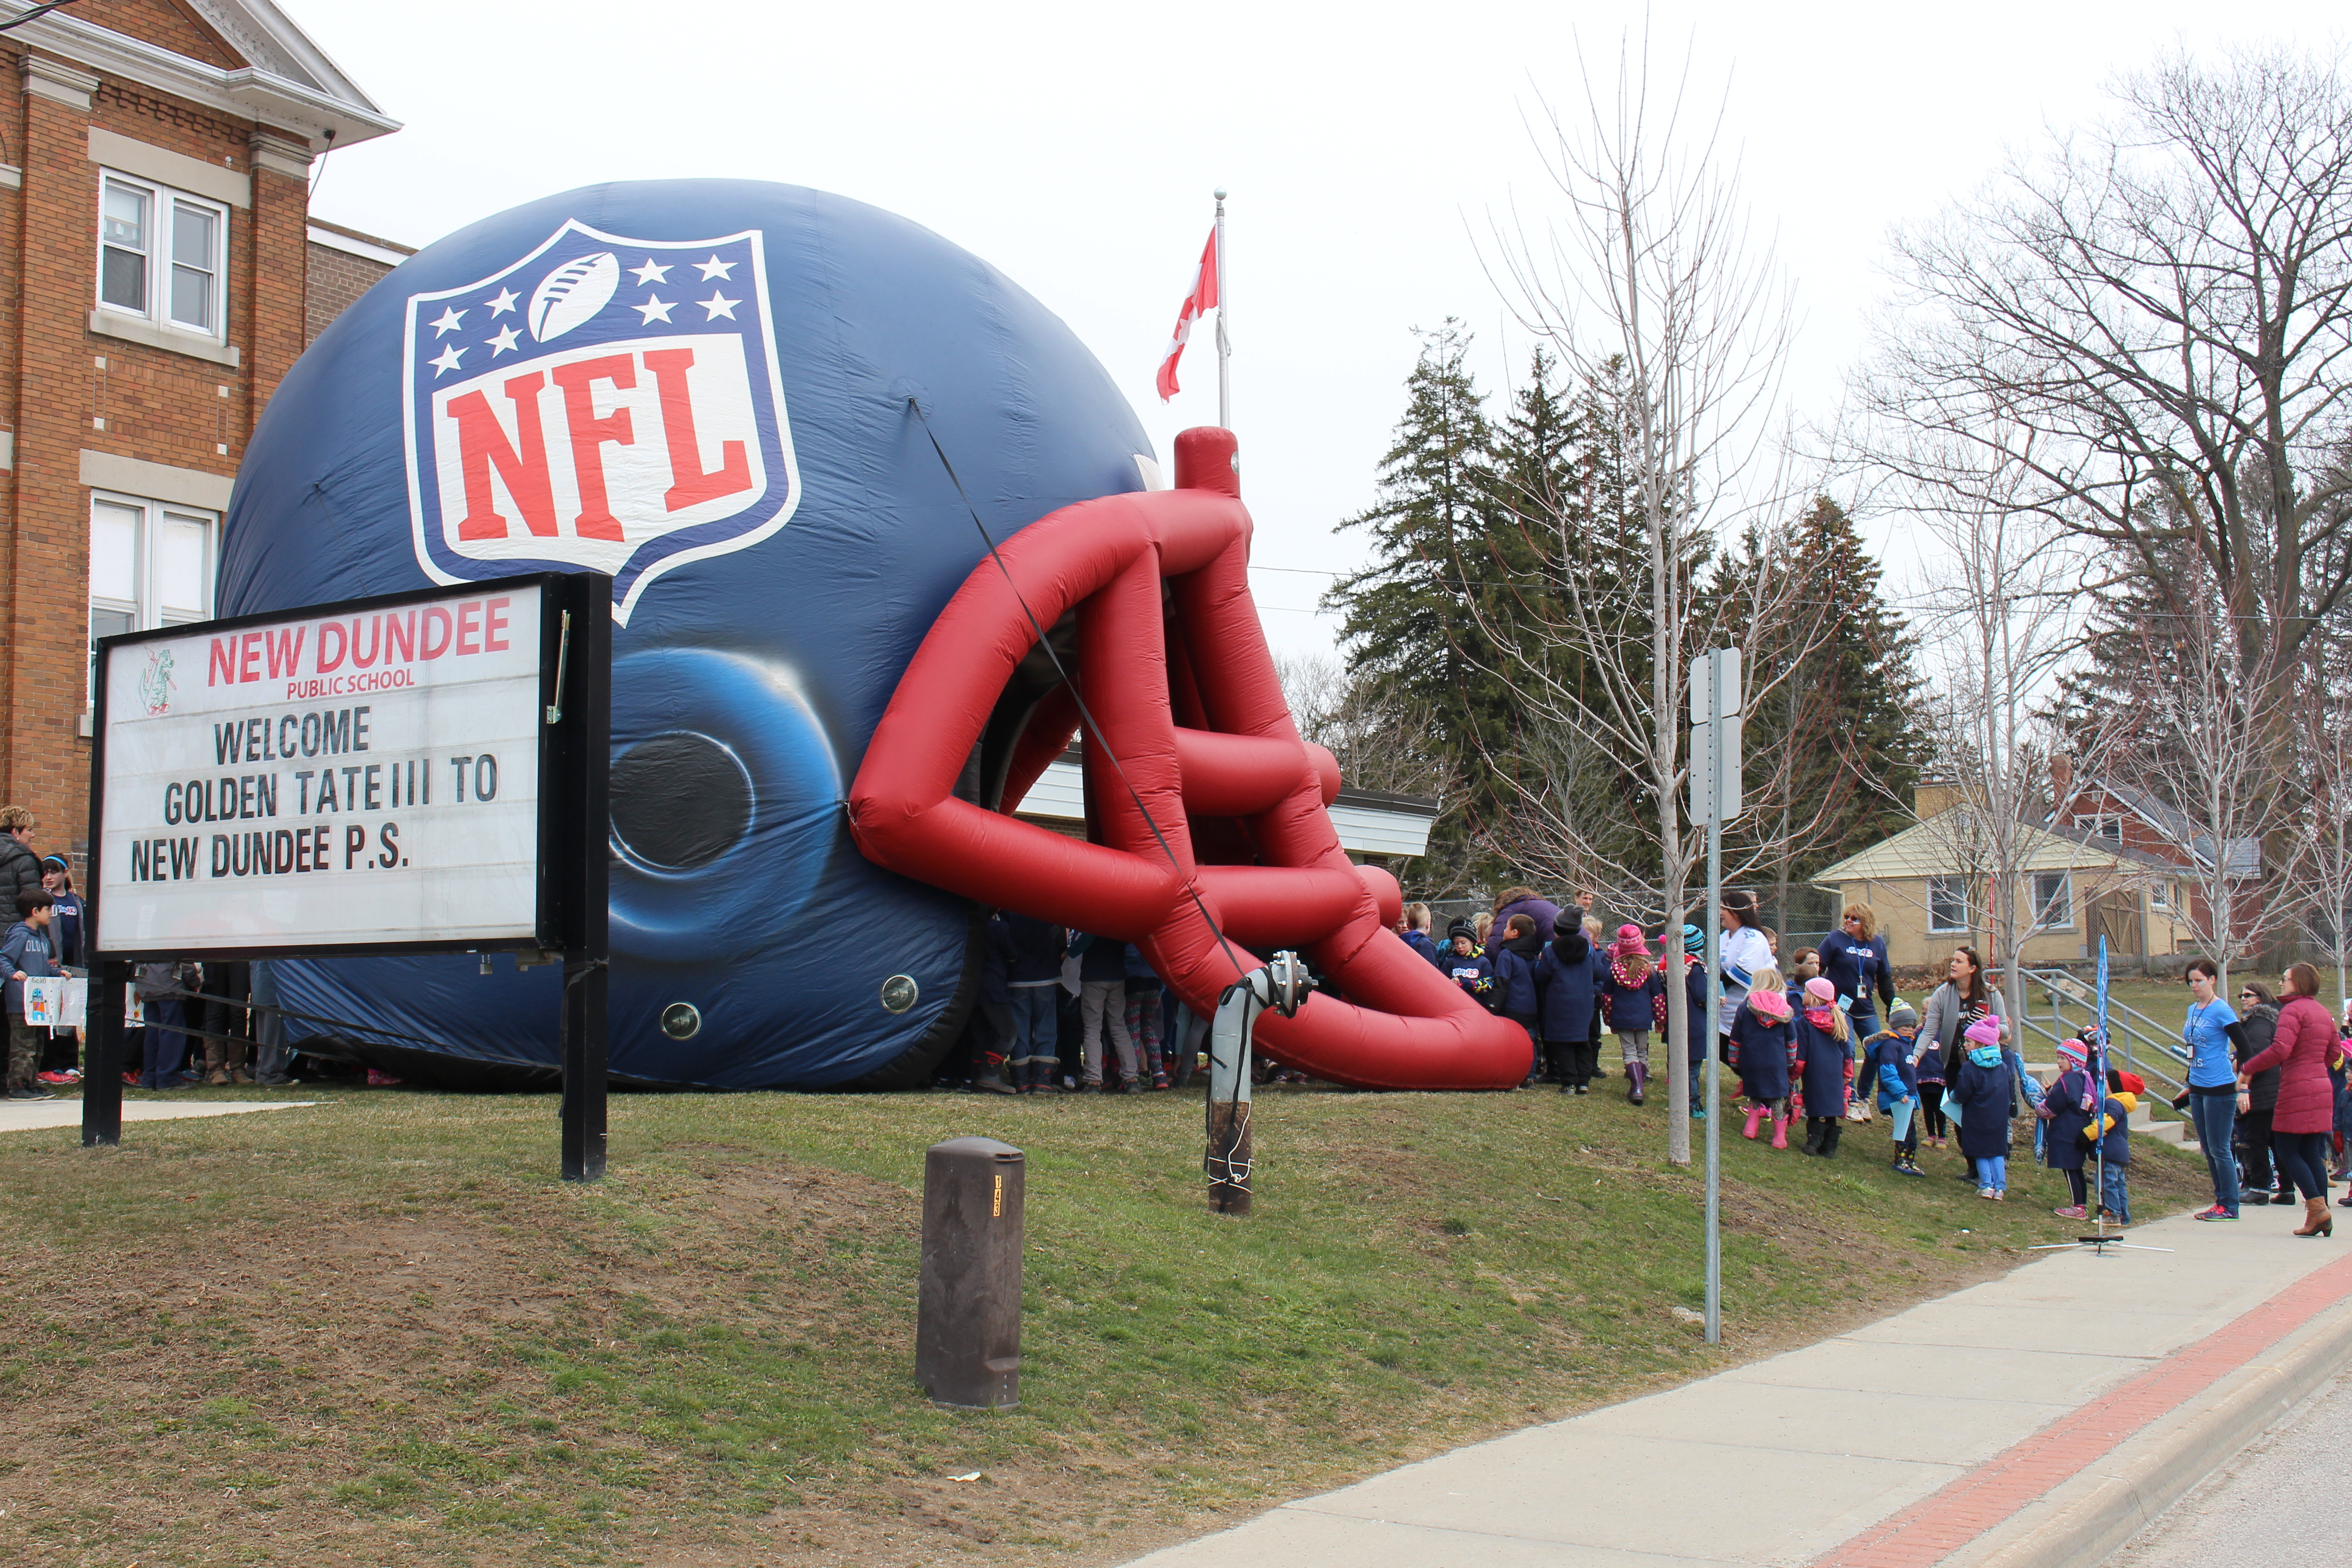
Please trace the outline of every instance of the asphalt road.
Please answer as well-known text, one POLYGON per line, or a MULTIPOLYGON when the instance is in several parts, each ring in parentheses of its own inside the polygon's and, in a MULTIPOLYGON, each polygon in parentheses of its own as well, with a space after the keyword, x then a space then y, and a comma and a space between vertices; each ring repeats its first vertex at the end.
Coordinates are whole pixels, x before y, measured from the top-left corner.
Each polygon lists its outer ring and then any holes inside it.
POLYGON ((2106 1560, 2105 1568, 2215 1568, 2216 1564, 2317 1564, 2352 1561, 2352 1511, 2347 1511, 2344 1485, 2347 1435, 2352 1433, 2352 1374, 2342 1374, 2282 1426, 2266 1434, 2106 1560))

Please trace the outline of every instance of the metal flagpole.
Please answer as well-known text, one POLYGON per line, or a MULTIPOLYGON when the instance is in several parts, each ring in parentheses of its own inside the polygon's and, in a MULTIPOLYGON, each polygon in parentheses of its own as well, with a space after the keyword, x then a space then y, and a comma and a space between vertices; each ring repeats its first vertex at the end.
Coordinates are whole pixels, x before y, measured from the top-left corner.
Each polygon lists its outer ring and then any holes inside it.
POLYGON ((1708 723, 1707 903, 1706 913, 1707 977, 1706 1018, 1693 1024, 1706 1028, 1705 1223, 1705 1341, 1711 1345, 1721 1342, 1721 1297, 1719 1139, 1722 1112, 1719 1092, 1720 1047, 1717 1034, 1722 990, 1720 927, 1723 768, 1726 725, 1722 717, 1723 650, 1719 648, 1708 652, 1708 723))
POLYGON ((1228 362, 1230 348, 1226 327, 1229 311, 1229 287, 1225 247, 1225 187, 1217 187, 1213 194, 1216 201, 1215 218, 1215 258, 1218 307, 1217 337, 1220 409, 1219 427, 1231 430, 1228 362))

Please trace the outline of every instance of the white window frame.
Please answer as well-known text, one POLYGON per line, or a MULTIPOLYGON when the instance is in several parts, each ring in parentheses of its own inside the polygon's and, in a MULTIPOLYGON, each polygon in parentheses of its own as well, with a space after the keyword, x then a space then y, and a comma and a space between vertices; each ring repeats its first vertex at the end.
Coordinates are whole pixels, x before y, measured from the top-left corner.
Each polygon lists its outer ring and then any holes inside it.
POLYGON ((2121 845, 2123 841, 2123 817, 2118 814, 2083 814, 2073 817, 2073 825, 2108 843, 2121 845))
POLYGON ((1932 876, 1927 879, 1927 928, 1930 934, 1967 933, 1972 931, 1970 901, 1969 898, 1969 878, 1963 876, 1932 876), (1960 913, 1960 924, 1938 924, 1939 889, 1956 889, 1960 913))
POLYGON ((154 181, 101 167, 94 293, 96 308, 102 312, 147 322, 159 329, 215 343, 226 343, 230 207, 225 204, 154 181), (110 184, 142 192, 150 201, 146 255, 147 266, 142 308, 135 310, 105 299, 106 195, 110 184), (175 264, 172 245, 173 216, 180 207, 199 209, 214 217, 212 253, 208 258, 213 284, 212 323, 208 328, 175 320, 171 313, 171 281, 175 264))
MULTIPOLYGON (((221 517, 215 510, 93 489, 89 497, 85 530, 95 529, 99 506, 107 505, 138 512, 132 548, 134 599, 127 600, 97 595, 94 582, 85 607, 86 641, 95 645, 89 623, 92 612, 106 610, 130 616, 132 630, 150 630, 170 626, 192 624, 212 618, 216 593, 221 517), (201 605, 192 614, 185 610, 165 611, 158 584, 158 552, 156 544, 160 523, 167 519, 203 524, 201 605)), ((95 681, 95 660, 93 652, 88 679, 95 681)), ((95 691, 86 690, 86 702, 95 691)))
POLYGON ((2169 912, 2172 907, 2170 885, 2166 879, 2158 879, 2152 881, 2149 886, 2149 903, 2152 910, 2159 912, 2169 912))
POLYGON ((2075 928, 2074 890, 2072 887, 2072 871, 2031 871, 2026 874, 2028 889, 2032 896, 2030 905, 2032 927, 2036 931, 2068 931, 2075 928), (2055 900, 2046 900, 2041 897, 2041 883, 2043 878, 2056 878, 2058 881, 2055 900), (2050 904, 2058 900, 2063 900, 2065 919, 2061 920, 2047 919, 2050 904))

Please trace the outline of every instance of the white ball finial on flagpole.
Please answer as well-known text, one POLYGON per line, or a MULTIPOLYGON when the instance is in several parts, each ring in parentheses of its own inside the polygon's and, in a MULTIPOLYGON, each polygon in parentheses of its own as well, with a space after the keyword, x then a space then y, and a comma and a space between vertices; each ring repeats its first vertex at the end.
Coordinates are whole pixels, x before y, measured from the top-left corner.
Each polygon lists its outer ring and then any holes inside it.
POLYGON ((1214 189, 1213 193, 1215 199, 1221 202, 1227 198, 1227 191, 1225 187, 1221 186, 1214 189))

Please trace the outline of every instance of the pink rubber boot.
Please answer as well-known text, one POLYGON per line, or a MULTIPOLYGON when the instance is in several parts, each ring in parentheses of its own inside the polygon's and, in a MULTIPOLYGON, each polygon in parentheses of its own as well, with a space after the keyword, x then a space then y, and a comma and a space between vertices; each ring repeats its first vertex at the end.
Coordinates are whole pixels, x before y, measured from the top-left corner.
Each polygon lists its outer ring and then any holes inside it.
POLYGON ((1774 1116, 1771 1146, 1777 1150, 1785 1150, 1788 1146, 1788 1130, 1790 1119, 1787 1113, 1774 1116))
POLYGON ((1751 1106, 1748 1115, 1743 1133, 1747 1139, 1753 1140, 1758 1137, 1759 1125, 1766 1113, 1765 1108, 1761 1106, 1751 1106))

